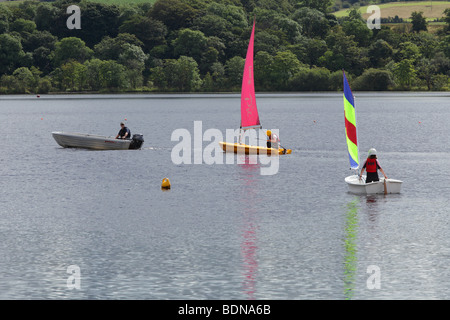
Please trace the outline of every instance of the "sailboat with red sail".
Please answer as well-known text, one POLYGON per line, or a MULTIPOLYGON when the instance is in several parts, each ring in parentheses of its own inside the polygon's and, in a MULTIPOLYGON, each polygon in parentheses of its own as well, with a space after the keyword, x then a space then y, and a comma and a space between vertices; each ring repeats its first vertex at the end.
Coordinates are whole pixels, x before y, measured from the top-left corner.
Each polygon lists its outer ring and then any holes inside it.
MULTIPOLYGON (((256 103, 254 81, 254 70, 253 66, 254 48, 255 20, 254 20, 246 57, 242 83, 241 96, 241 113, 240 140, 243 134, 247 130, 253 129, 257 130, 262 128, 260 121, 256 103)), ((238 143, 219 142, 220 145, 225 152, 229 152, 249 154, 289 154, 293 151, 291 149, 277 148, 269 148, 261 146, 254 146, 245 144, 240 141, 238 143)))

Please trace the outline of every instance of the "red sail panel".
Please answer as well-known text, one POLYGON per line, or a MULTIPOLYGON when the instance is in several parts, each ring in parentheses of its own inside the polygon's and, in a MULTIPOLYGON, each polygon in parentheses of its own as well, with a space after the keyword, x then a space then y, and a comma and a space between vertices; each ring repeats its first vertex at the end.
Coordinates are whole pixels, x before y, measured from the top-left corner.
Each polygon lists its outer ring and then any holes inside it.
POLYGON ((254 22, 246 57, 244 70, 243 77, 241 95, 241 128, 243 129, 257 127, 261 127, 257 108, 255 96, 253 64, 254 48, 254 42, 255 22, 254 22))

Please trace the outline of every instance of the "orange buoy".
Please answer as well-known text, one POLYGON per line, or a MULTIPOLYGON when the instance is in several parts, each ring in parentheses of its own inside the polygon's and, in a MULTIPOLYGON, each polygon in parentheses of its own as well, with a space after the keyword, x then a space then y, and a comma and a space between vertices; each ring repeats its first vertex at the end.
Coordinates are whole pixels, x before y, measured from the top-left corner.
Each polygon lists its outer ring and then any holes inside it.
POLYGON ((171 186, 170 182, 168 178, 165 178, 162 180, 161 189, 165 189, 166 190, 171 188, 171 186))

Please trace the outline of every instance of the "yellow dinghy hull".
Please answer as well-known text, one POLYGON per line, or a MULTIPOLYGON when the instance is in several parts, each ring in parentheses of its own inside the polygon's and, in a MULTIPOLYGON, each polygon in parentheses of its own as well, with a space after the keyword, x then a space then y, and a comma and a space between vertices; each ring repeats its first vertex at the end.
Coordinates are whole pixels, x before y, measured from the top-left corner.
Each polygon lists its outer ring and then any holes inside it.
POLYGON ((259 146, 253 146, 237 143, 218 142, 224 152, 233 152, 239 154, 267 154, 265 155, 277 154, 281 155, 286 154, 291 154, 293 150, 289 149, 278 149, 270 148, 259 146))

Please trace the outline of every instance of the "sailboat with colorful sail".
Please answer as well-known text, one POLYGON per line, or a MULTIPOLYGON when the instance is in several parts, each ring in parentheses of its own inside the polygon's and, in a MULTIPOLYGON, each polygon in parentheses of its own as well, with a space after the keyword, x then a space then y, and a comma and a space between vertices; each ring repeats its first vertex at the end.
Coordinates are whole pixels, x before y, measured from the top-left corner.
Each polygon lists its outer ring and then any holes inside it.
POLYGON ((293 150, 282 148, 269 148, 261 146, 254 146, 241 143, 241 138, 246 130, 255 129, 257 130, 262 128, 260 121, 256 103, 254 81, 254 70, 253 66, 254 46, 255 21, 254 21, 246 57, 242 83, 241 96, 241 119, 239 143, 219 142, 219 144, 225 152, 229 152, 249 154, 290 154, 293 150))
POLYGON ((393 179, 386 179, 383 177, 378 181, 366 183, 365 181, 365 177, 359 178, 359 164, 360 164, 358 143, 357 132, 356 115, 355 100, 345 73, 343 70, 344 105, 345 123, 345 128, 347 144, 347 148, 351 170, 355 170, 355 174, 344 178, 349 187, 349 191, 352 193, 361 194, 375 194, 400 193, 402 181, 393 179))

